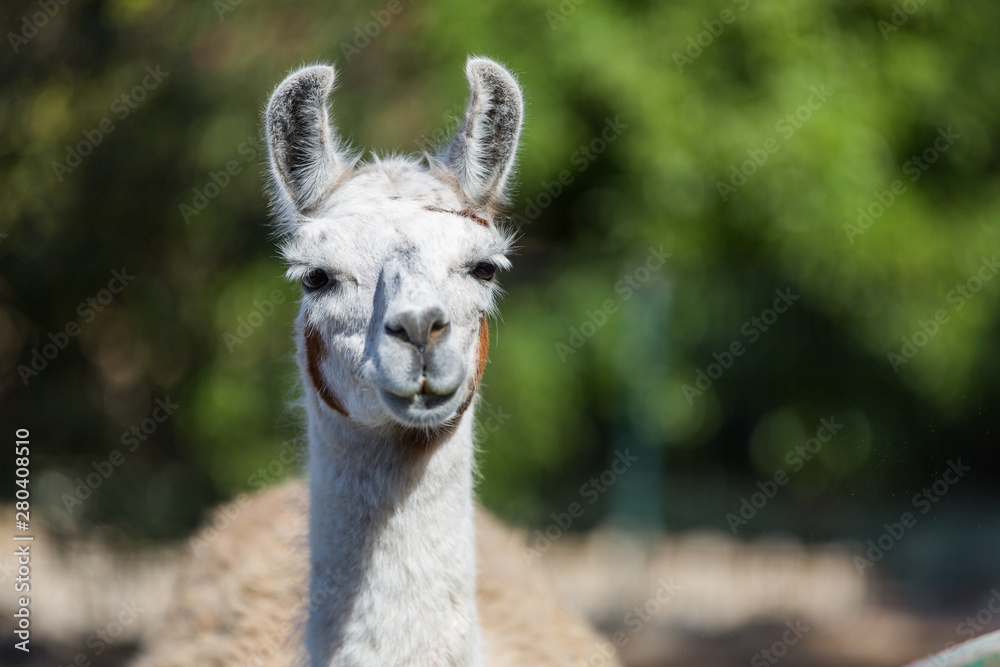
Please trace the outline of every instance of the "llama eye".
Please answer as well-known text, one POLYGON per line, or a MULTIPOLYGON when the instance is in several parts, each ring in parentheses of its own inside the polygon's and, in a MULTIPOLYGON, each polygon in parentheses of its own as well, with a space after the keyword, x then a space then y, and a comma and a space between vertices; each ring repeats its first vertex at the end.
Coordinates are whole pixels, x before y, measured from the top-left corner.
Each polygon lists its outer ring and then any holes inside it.
POLYGON ((497 268, 495 264, 488 262, 479 262, 474 268, 472 272, 474 276, 481 280, 486 281, 492 280, 493 277, 497 268))
POLYGON ((302 285, 307 292, 315 291, 327 285, 330 281, 330 277, 327 272, 321 269, 312 269, 302 277, 302 285))

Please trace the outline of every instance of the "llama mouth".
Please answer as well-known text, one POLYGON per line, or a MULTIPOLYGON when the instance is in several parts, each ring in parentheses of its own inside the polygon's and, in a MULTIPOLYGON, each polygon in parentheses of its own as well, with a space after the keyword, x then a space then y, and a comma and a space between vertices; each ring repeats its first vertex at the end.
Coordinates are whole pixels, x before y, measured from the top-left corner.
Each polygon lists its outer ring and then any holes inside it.
POLYGON ((456 410, 460 402, 457 390, 446 394, 437 394, 430 390, 425 381, 417 393, 406 396, 400 396, 380 387, 379 392, 382 401, 394 418, 408 426, 434 426, 448 421, 456 410))

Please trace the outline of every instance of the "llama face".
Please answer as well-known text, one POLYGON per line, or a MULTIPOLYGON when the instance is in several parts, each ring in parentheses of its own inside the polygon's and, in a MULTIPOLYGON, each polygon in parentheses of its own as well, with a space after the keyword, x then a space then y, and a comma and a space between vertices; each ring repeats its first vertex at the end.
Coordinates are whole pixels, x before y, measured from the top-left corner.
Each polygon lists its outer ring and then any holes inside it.
POLYGON ((507 267, 508 239, 490 222, 512 164, 521 117, 521 96, 510 74, 491 61, 471 60, 467 68, 472 90, 465 126, 445 155, 422 164, 400 158, 357 167, 337 146, 326 116, 325 99, 334 81, 332 68, 308 68, 291 75, 276 91, 268 107, 268 137, 288 276, 303 284, 302 309, 298 320, 299 360, 316 409, 372 427, 394 425, 429 430, 453 421, 469 404, 477 388, 488 346, 487 317, 493 312, 497 290, 495 273, 507 267))
POLYGON ((335 405, 351 418, 373 426, 390 420, 417 427, 436 426, 455 416, 475 389, 475 377, 482 362, 480 344, 486 317, 494 311, 498 272, 507 267, 508 240, 492 225, 484 225, 459 212, 463 211, 459 197, 421 167, 400 161, 370 165, 342 184, 323 207, 322 216, 303 222, 292 240, 284 248, 289 277, 303 283, 302 311, 298 322, 305 364, 311 383, 325 382, 335 405), (318 336, 322 343, 310 349, 310 336, 318 336))

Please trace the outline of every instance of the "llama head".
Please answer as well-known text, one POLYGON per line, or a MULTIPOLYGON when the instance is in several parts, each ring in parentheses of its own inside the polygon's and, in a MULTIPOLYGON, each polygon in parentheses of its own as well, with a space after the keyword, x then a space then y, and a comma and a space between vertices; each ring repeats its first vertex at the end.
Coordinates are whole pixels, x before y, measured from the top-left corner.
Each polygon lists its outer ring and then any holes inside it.
POLYGON ((493 272, 508 267, 509 240, 493 222, 514 162, 522 114, 521 92, 511 74, 489 59, 469 59, 466 69, 471 91, 464 124, 444 154, 419 161, 395 158, 362 164, 341 146, 327 116, 326 99, 334 86, 335 70, 318 65, 293 72, 273 93, 266 111, 266 129, 282 252, 289 266, 288 277, 302 283, 303 295, 297 324, 298 358, 305 379, 310 407, 331 419, 345 419, 370 428, 393 428, 428 435, 455 422, 473 400, 486 358, 488 343, 487 316, 493 312, 498 289, 493 272))

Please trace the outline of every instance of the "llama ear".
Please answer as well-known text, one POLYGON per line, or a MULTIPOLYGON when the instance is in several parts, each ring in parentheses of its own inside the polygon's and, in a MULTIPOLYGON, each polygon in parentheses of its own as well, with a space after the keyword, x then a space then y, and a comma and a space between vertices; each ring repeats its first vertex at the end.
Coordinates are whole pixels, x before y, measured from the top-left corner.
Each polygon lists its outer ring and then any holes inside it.
POLYGON ((266 113, 266 133, 273 179, 282 199, 298 212, 306 212, 320 201, 343 171, 343 164, 337 153, 338 146, 334 131, 329 123, 326 101, 335 84, 335 70, 328 66, 313 66, 301 69, 291 74, 279 85, 270 98, 266 113))
POLYGON ((514 163, 523 113, 523 105, 521 91, 514 78, 508 71, 494 61, 483 58, 470 58, 465 66, 470 88, 470 96, 463 125, 442 158, 445 167, 457 176, 462 193, 474 206, 493 207, 502 200, 507 180, 514 163))

